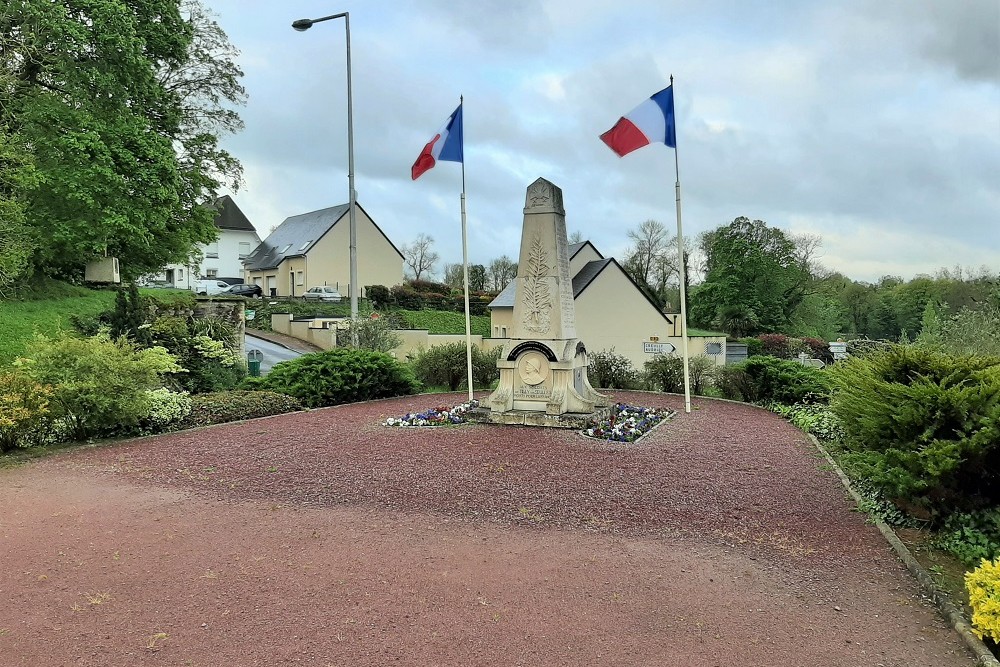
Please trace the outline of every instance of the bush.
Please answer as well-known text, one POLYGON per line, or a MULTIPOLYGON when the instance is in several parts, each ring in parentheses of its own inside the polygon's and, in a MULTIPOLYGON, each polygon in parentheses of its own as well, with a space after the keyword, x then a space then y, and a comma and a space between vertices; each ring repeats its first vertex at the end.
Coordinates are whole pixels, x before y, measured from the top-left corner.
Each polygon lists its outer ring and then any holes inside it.
POLYGON ((54 417, 67 419, 73 439, 83 439, 129 432, 150 412, 147 390, 162 388, 164 375, 181 370, 174 357, 161 347, 139 349, 123 337, 112 341, 106 334, 88 339, 38 337, 29 348, 23 366, 26 373, 36 381, 53 387, 51 406, 54 417))
POLYGON ((374 308, 380 308, 385 309, 391 304, 391 294, 389 288, 383 285, 372 285, 365 288, 365 293, 374 308))
POLYGON ((357 349, 388 353, 400 345, 403 339, 394 331, 399 328, 398 318, 393 314, 382 316, 377 313, 372 313, 367 316, 362 316, 354 321, 348 321, 345 327, 336 329, 336 342, 339 347, 353 347, 353 337, 357 336, 357 349))
POLYGON ((956 357, 911 346, 897 345, 837 364, 831 371, 837 388, 830 406, 844 424, 849 460, 891 498, 915 506, 933 517, 991 507, 1000 502, 1000 486, 995 483, 1000 474, 1000 359, 956 357))
POLYGON ((239 342, 235 327, 226 321, 215 318, 196 319, 173 316, 157 318, 148 331, 154 343, 163 347, 176 356, 183 370, 173 378, 177 387, 191 393, 199 393, 228 390, 237 386, 246 375, 246 366, 238 351, 239 342))
POLYGON ((613 347, 611 350, 594 352, 589 354, 588 379, 592 386, 596 387, 614 389, 637 389, 640 384, 640 374, 632 365, 630 360, 624 355, 616 354, 613 347))
POLYGON ((726 367, 719 372, 716 383, 725 398, 750 402, 762 402, 773 401, 787 405, 828 400, 830 383, 823 371, 804 366, 796 361, 778 359, 770 356, 756 356, 738 364, 726 367))
MULTIPOLYGON (((418 380, 427 386, 445 386, 454 391, 467 385, 468 368, 467 363, 466 344, 457 342, 448 344, 432 346, 428 349, 419 351, 409 364, 418 380)), ((501 348, 497 347, 486 354, 476 346, 472 347, 473 381, 480 388, 489 388, 499 377, 499 371, 496 364, 501 348)))
POLYGON ((991 560, 1000 557, 1000 507, 991 510, 968 513, 959 513, 948 517, 934 540, 934 546, 952 554, 968 567, 973 567, 984 559, 991 560))
POLYGON ((983 560, 979 567, 965 575, 965 583, 969 596, 969 601, 973 612, 972 617, 973 630, 981 639, 988 638, 995 642, 1000 643, 1000 559, 992 561, 983 560))
POLYGON ((189 428, 262 417, 297 411, 302 409, 302 404, 295 398, 286 394, 269 391, 253 391, 238 390, 204 394, 191 397, 190 413, 180 423, 181 428, 189 428))
POLYGON ((415 393, 421 387, 410 368, 402 365, 386 353, 339 348, 306 355, 275 365, 267 375, 252 385, 297 397, 305 407, 318 407, 404 395, 415 393))
POLYGON ((737 341, 746 345, 747 345, 747 357, 763 355, 764 353, 764 344, 758 337, 749 337, 747 338, 741 338, 737 341))
POLYGON ((762 334, 757 338, 761 341, 762 354, 772 356, 781 359, 789 359, 793 357, 792 349, 789 337, 782 334, 762 334))
POLYGON ((22 372, 0 372, 0 453, 8 451, 17 446, 29 446, 28 438, 40 425, 49 413, 49 402, 53 394, 52 387, 35 381, 22 372))
POLYGON ((803 337, 801 341, 810 357, 822 360, 825 364, 830 364, 834 361, 832 352, 830 350, 829 343, 821 339, 808 337, 803 337))
POLYGON ((164 388, 147 391, 148 409, 146 416, 138 423, 137 432, 152 434, 164 432, 169 430, 181 422, 191 411, 191 398, 187 392, 174 392, 164 388))
MULTIPOLYGON (((683 359, 681 357, 657 355, 644 364, 643 384, 653 390, 671 393, 684 393, 683 359)), ((695 395, 704 395, 705 391, 712 385, 717 372, 715 362, 703 354, 689 359, 689 377, 691 393, 695 395)))
POLYGON ((836 442, 840 442, 843 437, 843 429, 840 421, 827 405, 814 403, 787 405, 776 403, 771 403, 766 407, 780 415, 805 432, 813 434, 820 440, 836 442))

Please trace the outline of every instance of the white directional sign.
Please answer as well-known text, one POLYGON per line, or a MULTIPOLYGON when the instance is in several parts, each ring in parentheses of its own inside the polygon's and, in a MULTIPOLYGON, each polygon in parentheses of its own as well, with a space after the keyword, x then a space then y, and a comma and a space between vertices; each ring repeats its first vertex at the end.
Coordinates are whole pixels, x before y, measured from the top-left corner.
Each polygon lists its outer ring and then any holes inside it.
POLYGON ((664 355, 673 353, 676 349, 671 343, 662 343, 644 342, 643 345, 644 349, 644 353, 655 354, 664 354, 664 355))

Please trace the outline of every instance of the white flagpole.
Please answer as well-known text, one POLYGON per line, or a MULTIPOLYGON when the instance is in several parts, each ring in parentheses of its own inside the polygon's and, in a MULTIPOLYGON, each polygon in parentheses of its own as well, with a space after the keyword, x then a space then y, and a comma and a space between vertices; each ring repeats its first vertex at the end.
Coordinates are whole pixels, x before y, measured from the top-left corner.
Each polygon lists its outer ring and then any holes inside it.
MULTIPOLYGON (((679 162, 676 145, 675 148, 675 171, 676 179, 675 183, 677 234, 677 240, 679 264, 680 296, 680 307, 683 367, 685 402, 685 413, 691 413, 691 406, 689 368, 688 337, 686 315, 686 285, 683 236, 682 231, 681 198, 681 188, 679 178, 679 162)), ((673 85, 673 77, 671 74, 670 78, 671 88, 673 85)), ((675 139, 676 137, 676 110, 675 112, 675 139)), ((673 98, 676 104, 676 97, 673 98)))
MULTIPOLYGON (((463 126, 462 130, 463 150, 462 171, 461 215, 462 235, 463 263, 466 345, 468 397, 469 401, 474 401, 473 373, 470 305, 467 242, 466 201, 465 169, 464 164, 464 107, 463 110, 463 126)), ((460 96, 460 106, 464 105, 464 96, 460 96)))

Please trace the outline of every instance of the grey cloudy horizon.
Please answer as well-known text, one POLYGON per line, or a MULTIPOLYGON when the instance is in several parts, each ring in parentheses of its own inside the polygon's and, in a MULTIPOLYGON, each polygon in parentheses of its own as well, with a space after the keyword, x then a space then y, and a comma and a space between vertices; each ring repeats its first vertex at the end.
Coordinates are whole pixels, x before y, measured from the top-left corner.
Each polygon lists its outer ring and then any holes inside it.
POLYGON ((721 0, 626 2, 516 0, 458 3, 439 0, 373 0, 362 2, 204 0, 241 54, 249 103, 241 111, 247 129, 222 141, 245 167, 245 187, 232 195, 262 236, 289 216, 347 202, 346 86, 343 21, 329 21, 301 34, 291 29, 291 21, 350 11, 351 26, 356 182, 359 202, 398 246, 429 233, 443 262, 460 262, 461 164, 441 163, 413 183, 409 165, 463 97, 470 263, 486 263, 502 254, 517 258, 525 187, 540 176, 563 188, 569 231, 578 230, 607 256, 624 257, 628 230, 651 218, 674 230, 674 153, 656 144, 619 159, 597 137, 674 76, 685 237, 691 238, 745 215, 794 234, 810 233, 822 237, 820 263, 853 279, 873 282, 885 274, 907 278, 956 266, 1000 272, 1000 4, 992 0, 916 0, 750 3, 721 0))

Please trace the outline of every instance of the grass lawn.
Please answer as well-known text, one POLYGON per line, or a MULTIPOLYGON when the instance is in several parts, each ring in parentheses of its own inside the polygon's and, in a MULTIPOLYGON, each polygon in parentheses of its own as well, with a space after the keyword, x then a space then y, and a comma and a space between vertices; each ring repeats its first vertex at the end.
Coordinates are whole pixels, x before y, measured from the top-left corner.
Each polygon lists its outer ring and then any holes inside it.
POLYGON ((49 334, 73 331, 71 316, 93 316, 114 307, 116 292, 112 290, 97 290, 57 283, 51 287, 26 293, 22 298, 0 300, 0 353, 0 367, 8 366, 21 355, 36 333, 49 334))
MULTIPOLYGON (((430 334, 453 334, 457 335, 465 333, 465 313, 446 311, 422 310, 403 310, 399 311, 406 319, 409 325, 415 329, 427 329, 430 334)), ((470 321, 472 334, 490 337, 490 316, 472 315, 470 321)))

